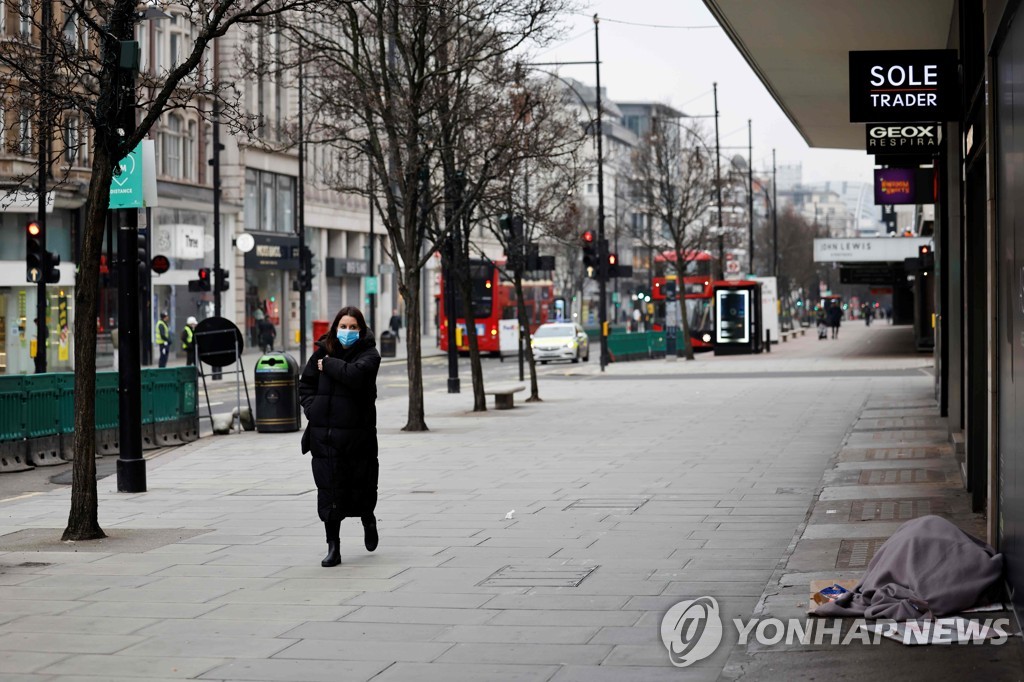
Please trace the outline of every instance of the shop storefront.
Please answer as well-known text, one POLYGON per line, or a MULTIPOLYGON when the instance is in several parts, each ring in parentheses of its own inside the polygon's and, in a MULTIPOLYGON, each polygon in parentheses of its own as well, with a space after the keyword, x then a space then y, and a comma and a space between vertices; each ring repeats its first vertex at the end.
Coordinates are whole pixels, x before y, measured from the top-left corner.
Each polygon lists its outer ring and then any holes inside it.
POLYGON ((255 246, 245 256, 245 329, 248 342, 254 346, 266 346, 261 341, 261 331, 264 341, 270 335, 273 339, 272 344, 275 349, 289 348, 295 345, 292 340, 297 329, 297 295, 292 291, 291 282, 296 279, 299 266, 299 241, 297 235, 260 234, 254 233, 255 246))

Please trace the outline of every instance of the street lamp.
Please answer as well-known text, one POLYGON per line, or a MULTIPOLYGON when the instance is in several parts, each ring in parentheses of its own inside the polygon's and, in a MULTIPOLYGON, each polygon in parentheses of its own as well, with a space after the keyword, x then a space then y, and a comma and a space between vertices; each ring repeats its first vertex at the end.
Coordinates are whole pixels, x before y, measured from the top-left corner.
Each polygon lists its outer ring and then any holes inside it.
MULTIPOLYGON (((122 215, 122 223, 118 232, 119 287, 118 293, 119 331, 118 353, 119 427, 119 457, 116 464, 118 492, 137 493, 146 491, 146 467, 142 452, 141 415, 141 372, 139 294, 138 208, 129 206, 122 215)), ((154 13, 141 13, 125 18, 107 34, 106 56, 116 71, 117 89, 122 103, 115 116, 123 140, 132 137, 136 128, 136 110, 137 96, 135 80, 139 65, 139 44, 134 39, 135 25, 142 20, 159 19, 168 16, 161 11, 159 15, 154 13)))

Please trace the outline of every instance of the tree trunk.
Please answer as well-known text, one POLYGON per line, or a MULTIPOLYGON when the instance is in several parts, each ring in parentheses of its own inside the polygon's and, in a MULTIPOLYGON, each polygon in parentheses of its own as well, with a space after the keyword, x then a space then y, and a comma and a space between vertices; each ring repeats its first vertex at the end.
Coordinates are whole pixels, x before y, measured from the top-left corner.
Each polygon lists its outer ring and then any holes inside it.
MULTIPOLYGON (((471 377, 473 392, 473 412, 487 411, 485 391, 480 353, 472 302, 472 275, 468 260, 463 253, 459 253, 456 257, 457 262, 452 270, 459 273, 458 279, 459 293, 463 303, 464 318, 470 353, 471 377)), ((495 300, 497 295, 495 291, 495 300)))
MULTIPOLYGON (((71 503, 67 526, 62 536, 63 541, 83 541, 106 537, 98 522, 98 504, 95 459, 96 454, 95 417, 97 310, 99 267, 112 171, 112 163, 105 144, 100 143, 95 145, 79 267, 75 283, 75 316, 74 325, 75 387, 74 392, 75 414, 71 503)), ((131 312, 121 310, 122 316, 131 312)))
POLYGON ((523 341, 530 369, 530 396, 525 402, 538 402, 542 401, 539 395, 539 387, 536 370, 536 361, 534 357, 531 342, 530 322, 527 316, 525 302, 523 297, 522 276, 521 271, 516 271, 513 279, 517 301, 517 311, 520 328, 525 336, 523 341))
POLYGON ((409 400, 406 425, 400 430, 411 432, 429 431, 425 421, 422 363, 421 320, 419 301, 420 286, 419 279, 419 271, 405 270, 405 277, 400 290, 405 306, 407 318, 406 337, 408 389, 409 400))
POLYGON ((685 293, 681 288, 682 283, 680 280, 680 290, 676 291, 680 302, 682 329, 684 355, 686 360, 695 360, 692 339, 690 329, 690 325, 687 314, 685 293))

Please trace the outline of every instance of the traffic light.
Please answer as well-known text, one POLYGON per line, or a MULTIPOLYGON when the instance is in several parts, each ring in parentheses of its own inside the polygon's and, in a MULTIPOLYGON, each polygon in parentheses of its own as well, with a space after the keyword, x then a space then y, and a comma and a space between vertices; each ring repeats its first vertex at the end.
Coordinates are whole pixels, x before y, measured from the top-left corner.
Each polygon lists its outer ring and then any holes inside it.
POLYGON ((522 215, 504 215, 499 218, 500 228, 505 245, 506 258, 510 269, 516 271, 522 269, 522 261, 524 254, 524 220, 522 215))
POLYGON ((141 230, 138 230, 136 238, 137 240, 137 262, 140 278, 144 278, 148 275, 150 263, 147 234, 141 230))
POLYGON ((583 266, 588 271, 588 275, 593 275, 598 266, 598 259, 596 237, 593 231, 587 230, 581 236, 581 241, 583 253, 583 266))
POLYGON ((212 290, 211 281, 211 270, 208 268, 202 268, 198 270, 198 279, 190 280, 188 284, 189 290, 191 292, 208 292, 212 290))
POLYGON ((292 290, 299 292, 308 292, 312 290, 312 274, 301 270, 297 274, 297 279, 292 280, 292 290))
POLYGON ((47 251, 45 251, 44 266, 45 279, 46 283, 51 284, 59 283, 60 279, 60 269, 59 271, 60 258, 59 254, 47 251))
POLYGON ((609 253, 607 260, 607 273, 609 278, 624 278, 632 276, 632 266, 621 265, 616 253, 609 253))
POLYGON ((221 268, 218 272, 217 286, 219 291, 227 291, 230 286, 229 277, 229 273, 227 269, 221 268))
POLYGON ((26 277, 28 282, 37 283, 44 280, 44 269, 45 253, 42 244, 42 232, 41 227, 36 221, 30 221, 26 227, 26 277))
POLYGON ((934 252, 929 245, 921 245, 919 248, 919 258, 921 270, 926 273, 934 269, 934 252))

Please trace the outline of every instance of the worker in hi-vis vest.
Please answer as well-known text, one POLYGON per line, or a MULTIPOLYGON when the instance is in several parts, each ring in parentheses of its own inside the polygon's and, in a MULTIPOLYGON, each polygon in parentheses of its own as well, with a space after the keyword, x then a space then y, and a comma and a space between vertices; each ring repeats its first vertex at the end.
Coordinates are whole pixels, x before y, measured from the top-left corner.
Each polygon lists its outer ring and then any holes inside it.
POLYGON ((156 328, 156 343, 159 349, 159 367, 166 367, 168 360, 170 344, 170 329, 167 321, 169 317, 167 312, 165 311, 160 313, 160 319, 157 323, 156 328))
POLYGON ((181 336, 182 342, 182 347, 186 354, 186 359, 187 365, 195 365, 196 361, 196 354, 194 330, 197 324, 197 319, 193 316, 189 316, 187 320, 181 336))

